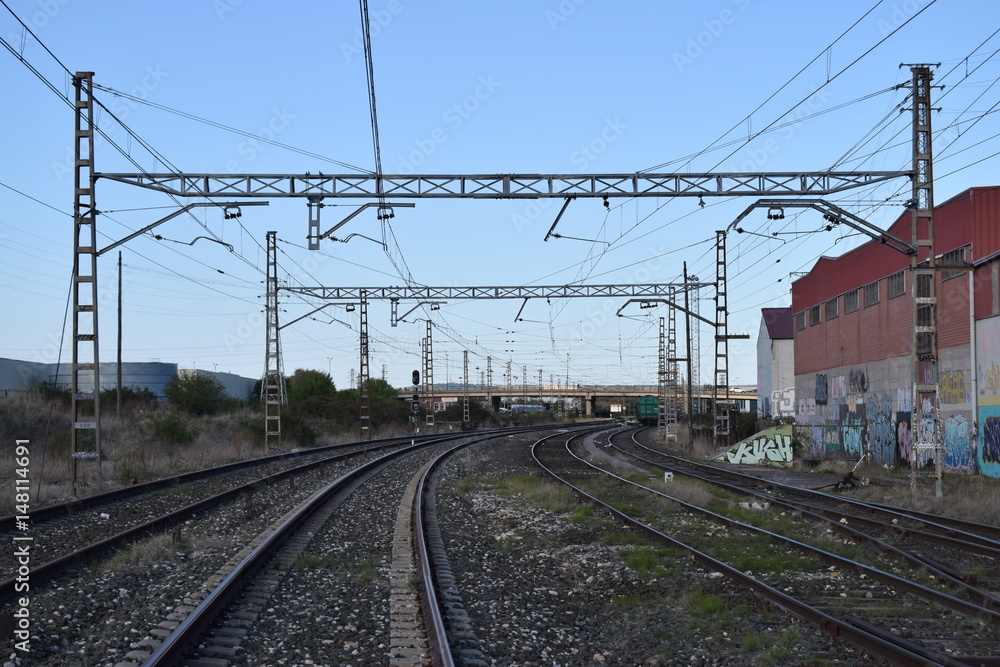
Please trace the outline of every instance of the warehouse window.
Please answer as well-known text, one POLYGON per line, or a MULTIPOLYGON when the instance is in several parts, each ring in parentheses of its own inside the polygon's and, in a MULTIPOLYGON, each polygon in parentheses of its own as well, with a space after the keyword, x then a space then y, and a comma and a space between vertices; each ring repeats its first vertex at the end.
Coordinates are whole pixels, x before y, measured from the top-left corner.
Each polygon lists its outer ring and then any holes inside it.
POLYGON ((838 300, 836 297, 825 302, 825 319, 830 320, 836 318, 838 315, 838 300))
MULTIPOLYGON (((966 263, 965 248, 963 247, 942 255, 938 263, 943 266, 948 266, 961 265, 966 263)), ((942 280, 948 280, 963 275, 964 271, 950 271, 946 270, 942 272, 942 280)))
POLYGON ((905 291, 904 271, 900 271, 889 276, 888 281, 889 299, 903 295, 905 291))
POLYGON ((878 304, 879 300, 879 281, 874 281, 864 286, 864 304, 866 308, 878 304))
POLYGON ((795 314, 795 327, 796 331, 800 331, 806 328, 805 321, 805 311, 795 314))
POLYGON ((809 322, 810 326, 817 326, 820 322, 820 306, 816 305, 809 309, 809 322))
POLYGON ((845 313, 849 313, 857 311, 859 307, 858 297, 859 298, 858 290, 854 289, 844 294, 844 307, 845 313))

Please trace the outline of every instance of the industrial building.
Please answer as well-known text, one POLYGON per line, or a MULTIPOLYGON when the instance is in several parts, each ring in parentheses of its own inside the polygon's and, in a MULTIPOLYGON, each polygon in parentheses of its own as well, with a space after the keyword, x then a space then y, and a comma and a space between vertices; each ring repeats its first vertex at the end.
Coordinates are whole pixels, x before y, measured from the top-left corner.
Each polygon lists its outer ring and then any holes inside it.
POLYGON ((781 418, 795 416, 795 402, 794 342, 793 313, 791 307, 783 308, 763 308, 760 330, 757 341, 757 380, 758 414, 763 417, 781 418))
MULTIPOLYGON (((230 396, 247 401, 256 380, 229 373, 192 369, 179 369, 177 364, 160 362, 124 362, 122 366, 122 386, 127 387, 147 388, 160 399, 165 399, 163 388, 174 375, 206 375, 220 381, 230 396)), ((0 396, 32 389, 36 384, 44 383, 63 388, 71 387, 71 363, 44 363, 0 358, 0 396)), ((117 363, 100 363, 100 382, 102 390, 114 389, 117 385, 117 363)), ((88 392, 93 388, 92 373, 84 370, 81 374, 81 391, 88 392)))
MULTIPOLYGON (((823 257, 792 286, 796 412, 796 434, 818 458, 858 459, 867 450, 880 465, 908 464, 914 455, 921 466, 934 454, 914 451, 920 429, 933 429, 933 420, 921 419, 920 414, 934 413, 931 405, 913 406, 914 360, 913 354, 914 304, 910 257, 875 239, 839 257, 823 257)), ((971 188, 934 208, 935 255, 942 268, 936 271, 938 399, 944 469, 1000 477, 1000 186, 971 188)), ((899 239, 911 239, 912 212, 906 210, 887 231, 899 239)), ((921 384, 926 383, 933 369, 920 364, 921 384)))

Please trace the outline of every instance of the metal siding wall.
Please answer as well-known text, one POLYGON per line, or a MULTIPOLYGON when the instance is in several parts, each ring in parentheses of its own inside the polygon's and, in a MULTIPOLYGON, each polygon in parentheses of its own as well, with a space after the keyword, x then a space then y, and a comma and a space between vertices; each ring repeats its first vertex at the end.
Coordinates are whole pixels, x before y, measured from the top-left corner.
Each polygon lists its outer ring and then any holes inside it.
POLYGON ((973 238, 974 260, 989 256, 1000 251, 1000 187, 975 189, 972 194, 972 204, 974 223, 972 232, 973 238))

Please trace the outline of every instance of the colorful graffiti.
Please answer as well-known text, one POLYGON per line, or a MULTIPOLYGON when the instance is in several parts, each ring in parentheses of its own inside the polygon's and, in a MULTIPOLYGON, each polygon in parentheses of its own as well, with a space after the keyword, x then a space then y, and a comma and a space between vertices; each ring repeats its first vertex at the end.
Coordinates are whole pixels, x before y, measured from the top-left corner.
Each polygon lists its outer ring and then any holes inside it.
POLYGON ((756 465, 768 465, 784 467, 790 466, 793 460, 792 439, 792 426, 783 426, 765 430, 729 448, 713 458, 717 460, 724 460, 733 464, 756 465))
POLYGON ((960 404, 969 402, 970 398, 966 390, 966 384, 964 372, 960 370, 941 371, 939 380, 940 388, 940 401, 945 404, 960 404))
POLYGON ((1000 367, 995 362, 991 362, 989 370, 984 370, 980 364, 980 374, 983 379, 982 392, 1000 392, 1000 367))
POLYGON ((828 402, 828 384, 827 375, 823 374, 815 374, 815 401, 816 405, 826 405, 828 402))
POLYGON ((899 459, 902 462, 909 462, 912 450, 913 436, 911 427, 912 419, 912 414, 908 411, 901 411, 896 413, 896 436, 899 459))
POLYGON ((863 431, 862 420, 858 418, 845 420, 845 426, 843 430, 843 447, 845 455, 850 458, 860 458, 862 454, 863 438, 863 431))
POLYGON ((799 399, 798 408, 798 414, 805 416, 815 416, 816 412, 816 404, 814 398, 803 398, 799 399))
POLYGON ((983 423, 983 442, 981 462, 991 464, 1000 464, 1000 416, 988 416, 983 423))
POLYGON ((970 443, 969 430, 969 423, 963 414, 957 414, 947 418, 944 425, 943 446, 945 457, 945 464, 946 468, 969 472, 973 470, 974 453, 970 443))

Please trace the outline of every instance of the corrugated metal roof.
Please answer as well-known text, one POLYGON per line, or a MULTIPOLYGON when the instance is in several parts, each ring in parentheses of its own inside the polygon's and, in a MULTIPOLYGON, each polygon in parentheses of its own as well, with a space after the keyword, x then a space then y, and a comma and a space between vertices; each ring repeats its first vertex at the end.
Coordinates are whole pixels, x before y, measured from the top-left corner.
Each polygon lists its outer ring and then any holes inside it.
POLYGON ((789 306, 784 308, 762 308, 762 316, 770 339, 794 339, 794 319, 792 310, 789 306))

